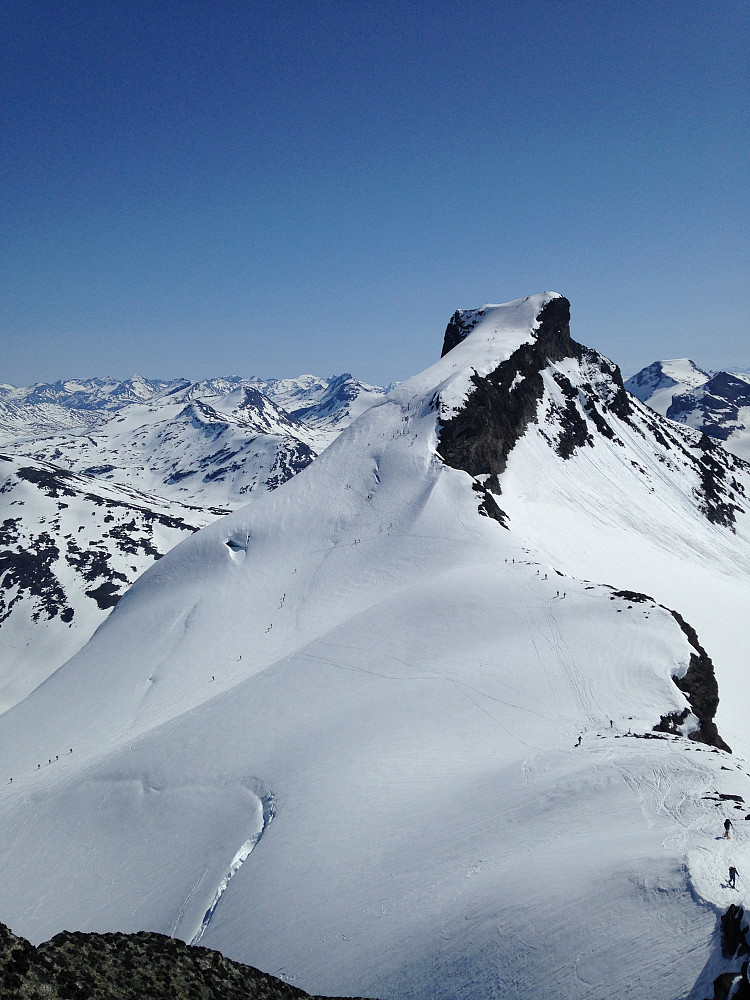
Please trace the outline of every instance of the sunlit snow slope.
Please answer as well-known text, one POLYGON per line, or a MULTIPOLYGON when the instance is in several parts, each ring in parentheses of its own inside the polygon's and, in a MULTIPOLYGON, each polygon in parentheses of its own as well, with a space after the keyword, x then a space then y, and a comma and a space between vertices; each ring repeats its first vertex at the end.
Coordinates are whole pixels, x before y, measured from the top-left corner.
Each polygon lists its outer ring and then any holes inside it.
POLYGON ((62 929, 154 929, 204 944, 316 992, 399 998, 677 998, 715 975, 717 914, 750 894, 723 886, 729 862, 750 872, 742 802, 749 801, 746 670, 748 581, 747 466, 629 399, 613 364, 569 339, 566 299, 550 293, 453 316, 443 358, 356 419, 313 464, 288 482, 177 546, 131 588, 83 651, 0 721, 0 758, 10 781, 0 792, 0 920, 35 941, 62 929), (712 656, 719 687, 718 735, 712 724, 712 656), (733 840, 718 840, 726 814, 736 822, 733 840), (681 689, 700 666, 702 683, 687 697, 681 689))

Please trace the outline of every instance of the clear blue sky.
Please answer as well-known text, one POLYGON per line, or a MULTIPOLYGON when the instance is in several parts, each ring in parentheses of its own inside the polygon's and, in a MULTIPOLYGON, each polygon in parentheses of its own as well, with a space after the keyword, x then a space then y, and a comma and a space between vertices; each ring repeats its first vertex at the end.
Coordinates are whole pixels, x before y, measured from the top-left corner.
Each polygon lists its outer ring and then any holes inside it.
POLYGON ((750 365, 748 215, 750 184, 750 3, 746 0, 521 0, 513 2, 351 0, 4 0, 0 6, 2 130, 0 137, 0 380, 17 384, 95 374, 199 377, 224 373, 271 376, 348 371, 380 384, 418 372, 437 357, 451 312, 553 288, 571 298, 574 337, 614 358, 628 375, 656 358, 690 356, 704 366, 750 365))

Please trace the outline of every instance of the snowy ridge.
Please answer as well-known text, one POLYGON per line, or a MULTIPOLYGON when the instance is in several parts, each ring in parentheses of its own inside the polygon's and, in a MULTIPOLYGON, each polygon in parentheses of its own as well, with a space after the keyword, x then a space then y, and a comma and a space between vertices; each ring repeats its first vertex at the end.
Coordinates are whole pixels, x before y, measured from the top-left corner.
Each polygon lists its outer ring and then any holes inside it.
POLYGON ((366 410, 303 472, 176 546, 131 587, 83 650, 0 720, 0 761, 13 782, 0 789, 0 850, 8 877, 0 886, 0 911, 16 931, 39 941, 61 927, 171 930, 192 940, 210 911, 200 942, 316 992, 397 998, 550 997, 554 1000, 704 997, 717 967, 717 918, 731 902, 748 903, 748 890, 725 885, 728 863, 750 872, 750 842, 741 817, 749 797, 746 666, 739 651, 750 648, 746 604, 750 581, 749 470, 744 463, 628 397, 613 363, 569 339, 566 299, 550 293, 491 308, 440 361, 366 410), (719 680, 718 731, 733 753, 712 744, 696 694, 679 687, 699 659, 719 680), (263 822, 249 775, 274 794, 276 817, 242 865, 233 867, 263 822), (50 766, 35 766, 54 747, 75 748, 50 766), (718 840, 727 814, 735 824, 731 841, 718 840), (653 729, 671 718, 673 733, 653 729))
POLYGON ((471 374, 483 376, 494 370, 524 344, 533 338, 538 327, 538 317, 545 305, 561 296, 554 291, 540 294, 498 305, 486 305, 478 310, 459 311, 456 315, 467 312, 470 318, 465 335, 450 351, 449 357, 446 352, 438 363, 406 383, 407 391, 423 391, 429 384, 440 397, 444 414, 457 411, 463 404, 470 389, 471 374))

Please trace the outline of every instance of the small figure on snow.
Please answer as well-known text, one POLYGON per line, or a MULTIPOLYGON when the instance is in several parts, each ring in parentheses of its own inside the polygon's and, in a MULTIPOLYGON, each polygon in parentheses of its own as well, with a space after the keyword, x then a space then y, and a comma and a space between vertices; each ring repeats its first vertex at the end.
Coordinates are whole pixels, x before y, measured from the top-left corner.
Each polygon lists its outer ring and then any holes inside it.
POLYGON ((739 874, 736 868, 733 865, 729 867, 729 882, 728 880, 729 887, 736 888, 735 883, 736 876, 739 874))
POLYGON ((578 739, 576 745, 576 746, 580 746, 582 741, 582 736, 580 735, 579 734, 578 739))
POLYGON ((724 822, 724 838, 728 840, 730 837, 730 830, 732 827, 732 823, 730 819, 726 818, 724 822))

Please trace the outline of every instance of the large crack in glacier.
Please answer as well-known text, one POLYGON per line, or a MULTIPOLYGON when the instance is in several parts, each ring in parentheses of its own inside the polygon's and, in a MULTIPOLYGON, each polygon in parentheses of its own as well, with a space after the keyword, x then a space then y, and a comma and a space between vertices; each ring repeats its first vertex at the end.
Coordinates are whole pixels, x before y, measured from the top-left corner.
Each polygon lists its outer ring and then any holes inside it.
POLYGON ((268 793, 260 797, 263 811, 263 820, 261 829, 243 843, 232 859, 226 873, 219 883, 211 903, 204 915, 199 929, 189 943, 194 946, 199 943, 209 925, 223 894, 226 890, 232 878, 259 843, 275 814, 275 801, 272 793, 268 793))

